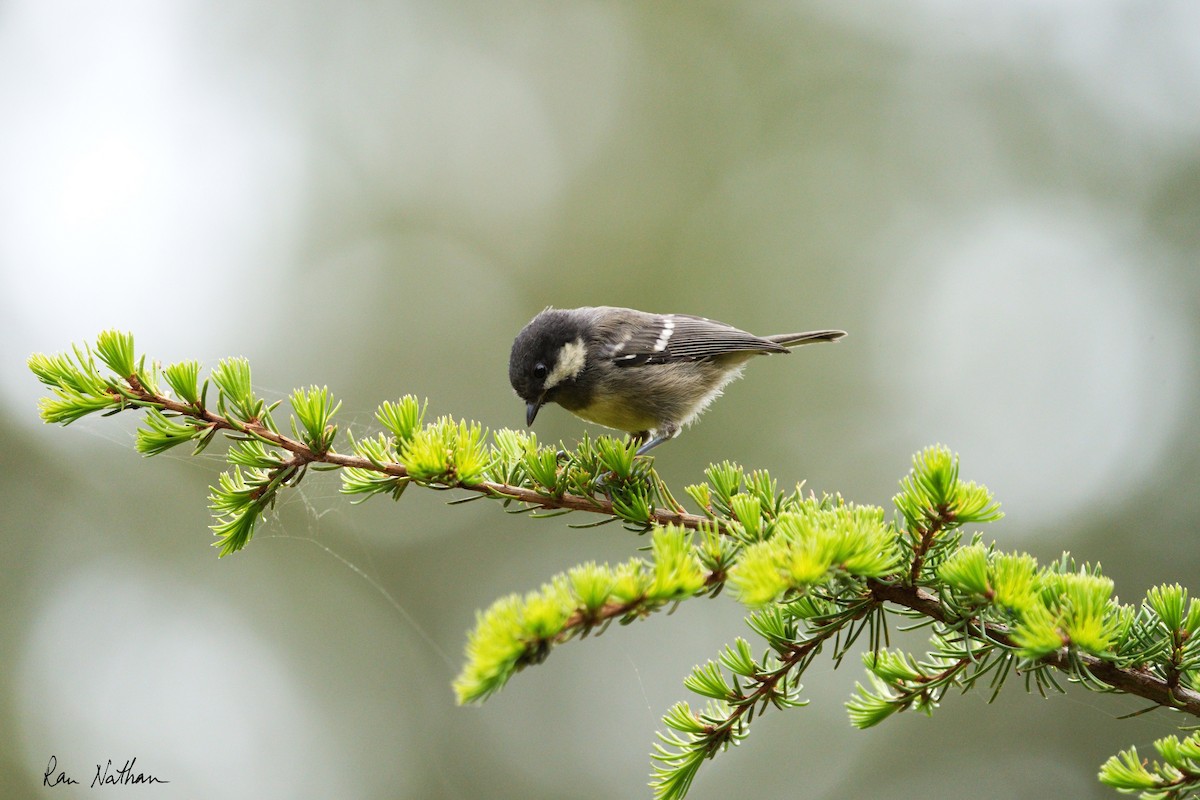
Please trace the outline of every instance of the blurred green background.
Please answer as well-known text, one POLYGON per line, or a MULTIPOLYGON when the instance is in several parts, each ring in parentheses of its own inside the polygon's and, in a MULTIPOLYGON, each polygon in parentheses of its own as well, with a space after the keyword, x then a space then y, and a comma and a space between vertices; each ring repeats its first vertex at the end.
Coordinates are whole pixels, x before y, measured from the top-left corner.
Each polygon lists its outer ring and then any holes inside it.
MULTIPOLYGON (((656 453, 659 470, 677 488, 725 457, 862 502, 888 504, 914 450, 941 441, 961 452, 964 476, 990 485, 1008 516, 985 532, 1004 548, 1101 562, 1127 602, 1163 580, 1200 589, 1198 355, 1200 344, 1200 6, 1184 2, 893 2, 227 3, 0 1, 0 398, 5 424, 0 548, 0 795, 83 797, 97 762, 132 759, 170 785, 107 790, 109 795, 163 798, 600 798, 645 796, 653 735, 689 669, 747 630, 728 595, 561 648, 481 708, 455 708, 449 687, 476 609, 586 559, 624 560, 644 541, 613 526, 585 531, 505 515, 488 503, 449 509, 430 491, 350 507, 331 476, 316 476, 281 504, 246 551, 217 563, 205 501, 220 456, 139 458, 132 448, 133 419, 87 420, 61 431, 36 420, 39 386, 23 365, 31 351, 58 352, 111 326, 135 332, 140 349, 163 361, 247 355, 263 393, 279 399, 297 385, 328 384, 343 400, 342 427, 369 433, 376 403, 409 392, 430 397, 431 408, 504 428, 524 421, 505 374, 511 336, 542 307, 606 303, 706 315, 764 334, 828 326, 850 331, 844 343, 754 363, 698 425, 656 453), (84 785, 42 789, 51 754, 84 785)), ((851 731, 842 707, 861 668, 810 672, 807 708, 762 717, 746 744, 704 767, 691 797, 1111 797, 1093 779, 1100 762, 1129 743, 1144 748, 1179 721, 1161 712, 1121 722, 1142 703, 1073 691, 1046 701, 1011 686, 993 707, 977 695, 950 698, 932 720, 905 714, 870 732, 851 731)), ((554 407, 537 420, 539 438, 575 441, 588 427, 554 407)))

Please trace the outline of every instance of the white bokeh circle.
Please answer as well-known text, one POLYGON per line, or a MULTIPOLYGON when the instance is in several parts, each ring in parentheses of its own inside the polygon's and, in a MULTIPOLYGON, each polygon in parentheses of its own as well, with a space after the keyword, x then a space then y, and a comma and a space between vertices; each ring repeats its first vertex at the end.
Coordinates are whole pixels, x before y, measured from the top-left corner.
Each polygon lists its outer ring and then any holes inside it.
POLYGON ((926 236, 895 268, 877 314, 874 375, 882 384, 890 413, 881 422, 908 439, 929 443, 941 441, 971 456, 971 474, 983 477, 1009 509, 1020 509, 1026 522, 1063 516, 1095 502, 1101 508, 1128 495, 1156 465, 1181 417, 1189 379, 1190 348, 1186 321, 1167 288, 1155 283, 1162 270, 1152 268, 1159 255, 1115 215, 1054 202, 1001 206, 967 220, 950 215, 941 227, 921 226, 926 236))

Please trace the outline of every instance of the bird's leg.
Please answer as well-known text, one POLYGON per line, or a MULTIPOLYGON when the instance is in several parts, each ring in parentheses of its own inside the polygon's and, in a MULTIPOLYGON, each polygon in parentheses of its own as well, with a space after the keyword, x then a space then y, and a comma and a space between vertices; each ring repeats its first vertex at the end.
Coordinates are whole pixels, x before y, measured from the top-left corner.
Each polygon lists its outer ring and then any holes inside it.
POLYGON ((670 439, 672 437, 666 437, 659 435, 648 441, 637 450, 636 455, 640 456, 644 456, 652 449, 670 439))
MULTIPOLYGON (((677 436, 680 430, 678 425, 667 423, 656 429, 654 438, 647 441, 638 449, 636 455, 640 456, 644 456, 653 448, 677 436)), ((644 432, 643 436, 648 436, 649 432, 644 432)))
MULTIPOLYGON (((650 450, 660 444, 673 438, 678 434, 680 429, 677 425, 666 423, 656 430, 656 436, 643 444, 637 451, 637 456, 644 456, 650 450)), ((682 514, 686 511, 673 496, 660 476, 652 468, 651 475, 659 495, 663 500, 669 504, 676 513, 682 514)))

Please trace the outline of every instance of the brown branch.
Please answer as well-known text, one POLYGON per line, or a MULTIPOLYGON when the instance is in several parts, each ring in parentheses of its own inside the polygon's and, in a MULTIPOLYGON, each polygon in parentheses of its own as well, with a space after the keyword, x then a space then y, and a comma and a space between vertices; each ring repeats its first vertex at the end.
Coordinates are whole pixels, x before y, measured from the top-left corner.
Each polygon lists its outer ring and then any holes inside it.
MULTIPOLYGON (((669 600, 655 601, 656 605, 649 605, 647 597, 643 595, 623 603, 615 601, 609 601, 594 611, 577 610, 564 622, 561 630, 552 638, 553 644, 563 644, 578 635, 582 638, 587 637, 595 628, 607 626, 612 620, 631 614, 648 617, 652 612, 673 601, 669 600)), ((705 579, 705 587, 712 587, 724 579, 716 572, 708 572, 705 579)))
MULTIPOLYGON (((1177 708, 1200 718, 1200 692, 1179 686, 1172 687, 1169 682, 1142 668, 1122 668, 1109 661, 1084 653, 1078 653, 1077 657, 1093 676, 1119 691, 1144 698, 1164 707, 1177 708)), ((912 586, 888 584, 873 580, 868 583, 872 594, 877 600, 889 602, 911 609, 944 624, 954 622, 943 605, 926 590, 912 586)), ((1006 647, 1016 647, 1006 626, 990 623, 972 626, 976 635, 997 642, 1006 647)), ((1069 651, 1065 647, 1040 659, 1043 663, 1068 672, 1071 667, 1069 651)))
POLYGON ((913 534, 915 540, 913 546, 914 557, 910 568, 909 583, 914 584, 918 582, 927 552, 933 544, 936 537, 953 518, 948 509, 940 505, 936 510, 937 514, 927 525, 920 526, 913 534))
POLYGON ((772 701, 777 695, 777 688, 800 663, 823 645, 826 640, 840 632, 842 627, 831 625, 820 631, 814 638, 793 646, 786 656, 781 657, 779 667, 766 674, 753 676, 757 686, 752 692, 732 705, 730 713, 718 726, 714 726, 709 732, 709 736, 718 735, 713 744, 719 744, 726 738, 732 735, 737 721, 749 713, 752 714, 755 707, 772 701))
MULTIPOLYGON (((134 375, 126 378, 140 405, 151 406, 202 421, 212 428, 239 433, 245 432, 290 452, 301 462, 314 462, 373 471, 397 477, 409 477, 405 465, 393 462, 378 464, 364 457, 330 451, 319 453, 300 441, 276 432, 256 420, 238 425, 206 408, 200 408, 148 391, 134 375)), ((454 482, 443 484, 448 488, 457 488, 492 496, 502 496, 537 508, 582 511, 617 516, 610 499, 570 494, 550 495, 524 487, 488 481, 474 483, 454 482)), ((719 525, 719 521, 707 517, 655 507, 650 514, 650 522, 662 525, 673 524, 694 530, 698 529, 706 522, 719 525)))
MULTIPOLYGON (((408 471, 402 463, 377 464, 361 456, 315 451, 302 442, 276 432, 257 421, 239 425, 205 408, 198 408, 148 391, 134 374, 127 379, 137 404, 155 407, 199 420, 216 429, 250 434, 293 453, 298 462, 316 462, 375 471, 398 477, 408 477, 408 471)), ((1171 683, 1142 668, 1122 668, 1101 658, 1081 653, 1077 657, 1091 674, 1116 690, 1144 698, 1162 706, 1180 709, 1200 718, 1200 692, 1171 683)), ((579 495, 548 495, 528 488, 489 481, 445 484, 448 488, 457 488, 490 496, 507 498, 536 508, 572 510, 616 516, 611 499, 579 495)), ((934 596, 919 587, 871 580, 867 585, 877 602, 889 602, 915 611, 944 624, 957 622, 934 596)), ((656 508, 650 513, 650 521, 659 525, 673 524, 694 530, 720 522, 709 517, 656 508)), ((976 634, 1009 647, 1016 647, 1006 627, 992 623, 974 625, 976 634)), ((1043 663, 1064 671, 1071 670, 1070 653, 1064 648, 1040 659, 1043 663)), ((615 607, 605 609, 600 615, 599 622, 626 613, 631 609, 615 607)), ((576 624, 587 625, 581 618, 576 624)))

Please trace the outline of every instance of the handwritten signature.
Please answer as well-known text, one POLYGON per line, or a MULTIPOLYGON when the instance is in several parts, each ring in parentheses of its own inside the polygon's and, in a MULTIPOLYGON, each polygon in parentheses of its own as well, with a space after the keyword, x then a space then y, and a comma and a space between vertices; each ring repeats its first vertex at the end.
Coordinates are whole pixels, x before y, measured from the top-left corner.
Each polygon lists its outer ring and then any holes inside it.
MULTIPOLYGON (((164 783, 170 783, 151 774, 135 771, 136 757, 125 761, 124 765, 118 768, 114 768, 113 762, 110 758, 105 765, 96 764, 95 774, 90 784, 90 788, 105 786, 164 783)), ((79 785, 80 781, 72 777, 64 770, 59 770, 56 756, 51 754, 43 779, 43 787, 50 787, 64 785, 79 785)))

